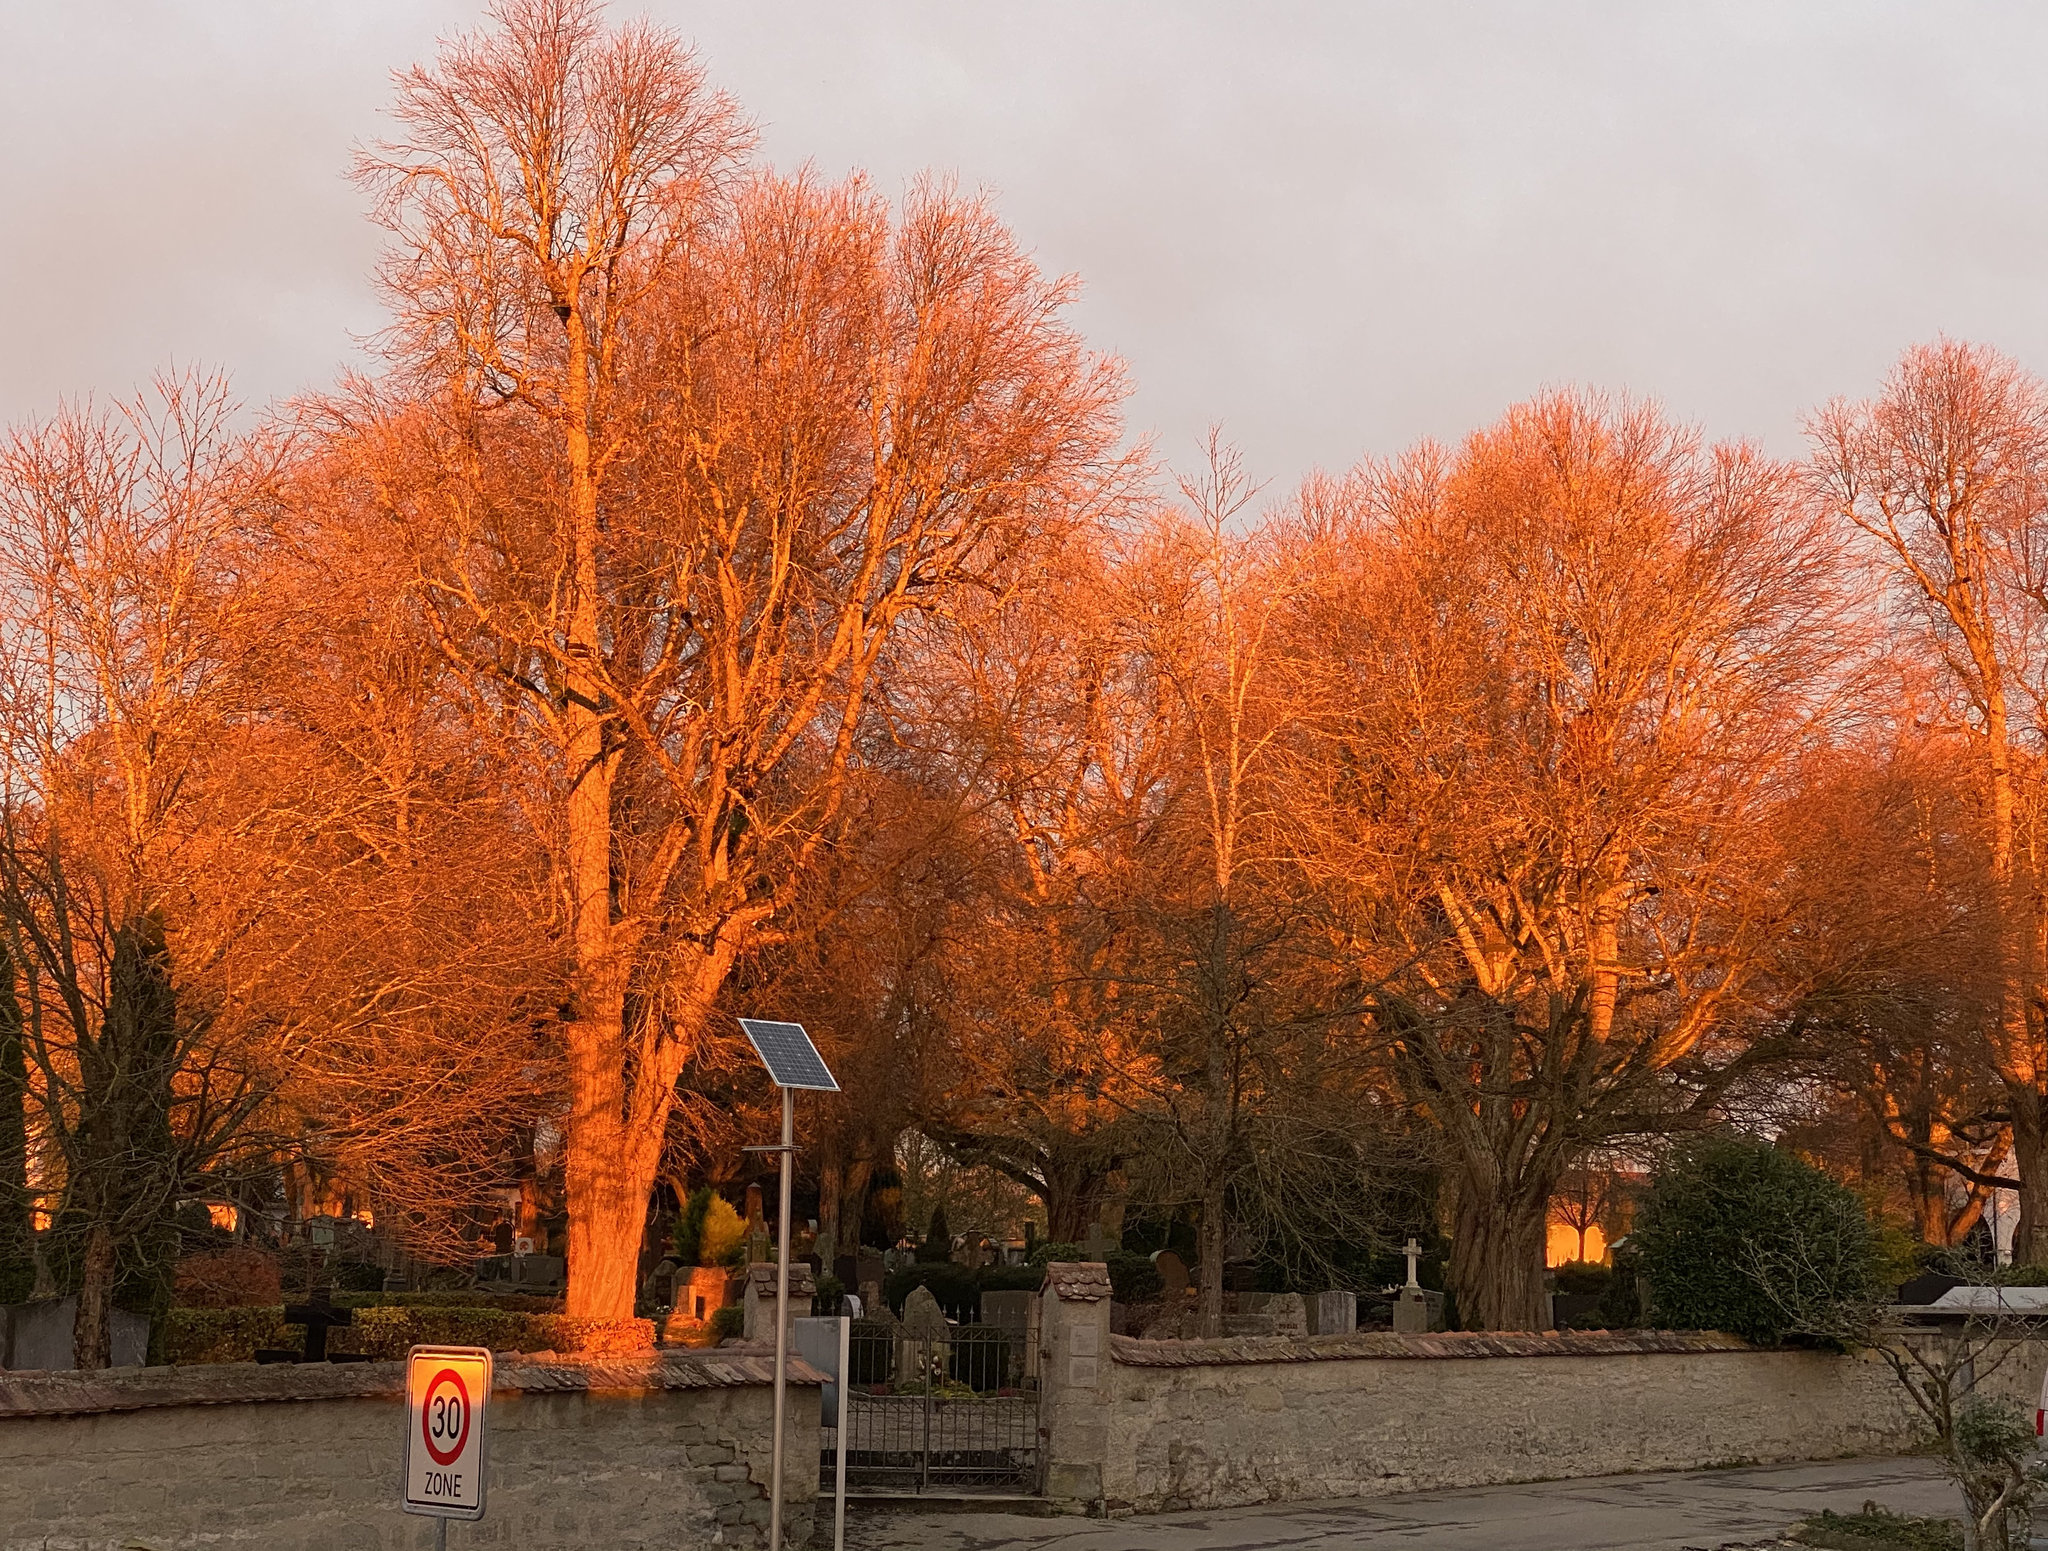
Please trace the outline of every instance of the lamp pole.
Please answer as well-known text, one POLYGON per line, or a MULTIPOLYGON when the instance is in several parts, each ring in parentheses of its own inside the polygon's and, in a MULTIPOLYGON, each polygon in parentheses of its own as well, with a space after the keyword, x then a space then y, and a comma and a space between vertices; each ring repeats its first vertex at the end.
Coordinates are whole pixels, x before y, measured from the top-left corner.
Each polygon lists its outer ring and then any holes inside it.
POLYGON ((782 1091, 782 1118, 779 1173, 779 1199, 777 1289, 769 1551, 780 1551, 781 1542, 786 1404, 785 1387, 789 1330, 788 1307, 792 1198, 792 1161, 794 1149, 794 1088, 784 1087, 782 1091))

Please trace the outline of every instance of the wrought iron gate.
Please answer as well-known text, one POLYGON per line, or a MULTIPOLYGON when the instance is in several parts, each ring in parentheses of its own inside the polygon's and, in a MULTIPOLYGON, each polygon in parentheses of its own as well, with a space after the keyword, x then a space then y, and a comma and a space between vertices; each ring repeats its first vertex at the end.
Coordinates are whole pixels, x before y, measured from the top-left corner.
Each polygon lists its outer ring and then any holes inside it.
MULTIPOLYGON (((1040 1489, 1039 1372, 1036 1331, 989 1325, 952 1327, 945 1337, 910 1335, 888 1321, 856 1321, 850 1337, 847 1457, 848 1487, 867 1491, 928 1492, 989 1491, 1036 1492, 1040 1489)), ((838 1429, 828 1426, 822 1431, 821 1485, 830 1490, 837 1465, 838 1429)))

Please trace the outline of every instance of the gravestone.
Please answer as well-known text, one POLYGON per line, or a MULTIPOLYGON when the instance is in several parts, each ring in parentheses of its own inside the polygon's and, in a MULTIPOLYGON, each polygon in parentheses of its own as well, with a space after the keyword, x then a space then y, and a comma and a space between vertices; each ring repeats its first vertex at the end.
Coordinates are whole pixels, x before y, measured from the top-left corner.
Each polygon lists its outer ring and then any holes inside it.
POLYGON ((1006 1371, 1004 1383, 1015 1384, 1036 1375, 1041 1332, 1041 1299, 1038 1293, 1020 1290, 999 1290, 982 1293, 982 1323, 998 1327, 1004 1332, 1003 1357, 1006 1371))
POLYGON ((1274 1328, 1273 1332, 1276 1336, 1303 1338, 1309 1334, 1307 1302, 1300 1293, 1289 1293, 1274 1294, 1269 1300, 1265 1311, 1272 1317, 1274 1328))
POLYGON ((1178 1254, 1170 1250, 1162 1250, 1153 1256, 1154 1267, 1160 1278, 1162 1301, 1173 1304, 1185 1299, 1190 1292, 1191 1280, 1187 1266, 1178 1254))
POLYGON ((899 1380, 906 1377, 944 1378, 947 1373, 951 1347, 951 1327, 935 1297, 926 1286, 912 1290, 905 1302, 900 1333, 897 1369, 899 1380))
POLYGON ((1423 1251, 1412 1235, 1402 1249, 1407 1261, 1407 1282, 1400 1290, 1393 1311, 1395 1332, 1399 1334, 1420 1334, 1443 1328, 1442 1309, 1443 1294, 1426 1292, 1419 1284, 1417 1267, 1423 1251))
POLYGON ((745 1218, 747 1253, 750 1264, 771 1259, 773 1243, 765 1222, 765 1213, 762 1187, 756 1183, 748 1185, 745 1197, 745 1218))
MULTIPOLYGON (((67 1371, 75 1369, 74 1338, 78 1298, 74 1296, 0 1307, 0 1369, 67 1371)), ((139 1366, 146 1361, 150 1323, 145 1316, 119 1309, 109 1311, 112 1329, 111 1364, 116 1367, 139 1366)))
POLYGON ((1102 1225, 1098 1222, 1094 1222, 1089 1225, 1084 1242, 1084 1251, 1087 1262, 1105 1262, 1107 1254, 1117 1246, 1102 1225))
POLYGON ((1352 1334, 1357 1330, 1357 1294, 1342 1290, 1329 1290, 1315 1295, 1311 1305, 1311 1333, 1320 1336, 1352 1334))
POLYGON ((885 1307, 883 1293, 885 1274, 885 1258, 882 1252, 863 1247, 855 1257, 855 1279, 851 1285, 858 1294, 867 1315, 872 1316, 885 1307))

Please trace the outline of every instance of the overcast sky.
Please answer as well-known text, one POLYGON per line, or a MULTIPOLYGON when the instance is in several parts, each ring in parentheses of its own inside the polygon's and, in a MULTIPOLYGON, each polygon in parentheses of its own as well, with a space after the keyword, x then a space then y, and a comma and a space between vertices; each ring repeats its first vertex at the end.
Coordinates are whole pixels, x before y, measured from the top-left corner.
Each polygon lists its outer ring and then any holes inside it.
MULTIPOLYGON (((765 156, 835 175, 864 168, 892 194, 925 167, 992 189, 1006 218, 1047 268, 1082 277, 1081 327, 1131 367, 1130 422, 1183 460, 1212 420, 1278 485, 1428 436, 1455 437, 1546 384, 1580 381, 1657 397, 1679 416, 1796 453, 1800 412, 1834 393, 1867 394, 1903 345, 1942 332, 1987 341, 2048 370, 2048 6, 2015 3, 1501 4, 843 4, 620 2, 677 26, 762 125, 765 156)), ((483 15, 465 0, 0 0, 0 298, 0 420, 41 415, 67 395, 125 393, 165 362, 225 366, 251 403, 328 382, 381 320, 366 279, 379 241, 342 169, 352 144, 378 136, 390 72, 483 15)))

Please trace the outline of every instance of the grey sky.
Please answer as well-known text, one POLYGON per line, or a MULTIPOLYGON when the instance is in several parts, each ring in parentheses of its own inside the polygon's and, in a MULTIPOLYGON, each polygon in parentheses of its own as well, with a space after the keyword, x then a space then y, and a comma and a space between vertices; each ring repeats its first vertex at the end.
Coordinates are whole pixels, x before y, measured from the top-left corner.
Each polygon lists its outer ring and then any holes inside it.
MULTIPOLYGON (((767 157, 836 174, 863 167, 891 193, 927 166, 994 189, 1004 215, 1046 266, 1083 277, 1082 327, 1131 366, 1131 421, 1182 459, 1212 419, 1278 484, 1428 435, 1455 437, 1548 382, 1583 381, 1660 397, 1676 414, 1794 453, 1799 412, 1833 393, 1867 393, 1902 346, 1940 331, 1988 341, 2048 370, 2048 8, 2018 4, 1565 4, 795 4, 621 0, 679 27, 762 124, 767 157)), ((0 419, 40 415, 69 393, 125 393, 163 362, 223 365, 253 402, 327 382, 379 319, 366 277, 379 240, 341 171, 352 143, 378 135, 388 73, 483 13, 465 0, 0 0, 0 284, 10 322, 0 351, 0 419)))

